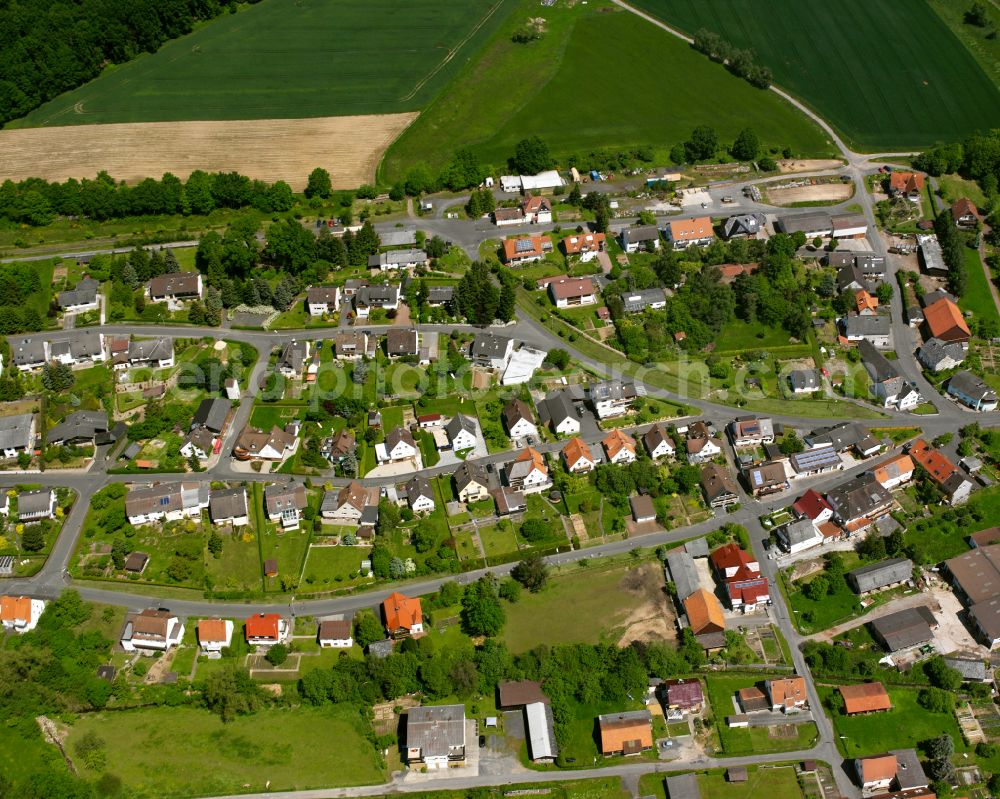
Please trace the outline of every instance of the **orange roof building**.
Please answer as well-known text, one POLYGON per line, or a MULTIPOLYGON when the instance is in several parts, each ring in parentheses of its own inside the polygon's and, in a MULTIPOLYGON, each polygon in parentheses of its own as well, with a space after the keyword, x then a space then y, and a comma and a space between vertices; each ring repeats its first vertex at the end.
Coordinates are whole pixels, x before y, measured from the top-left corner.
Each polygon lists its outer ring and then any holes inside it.
POLYGON ((281 642, 287 632, 287 622, 277 613, 259 613, 252 616, 245 621, 245 634, 247 642, 253 644, 268 644, 281 642))
POLYGON ((586 233, 574 234, 566 237, 561 241, 561 245, 565 254, 570 255, 581 254, 591 252, 601 252, 605 250, 606 246, 606 234, 597 232, 599 233, 586 233))
POLYGON ((779 709, 787 711, 801 707, 807 703, 807 695, 806 682, 802 676, 795 675, 790 677, 767 680, 765 684, 770 700, 772 709, 779 709))
POLYGON ((722 606, 716 596, 703 588, 698 588, 683 601, 684 607, 690 629, 696 635, 701 635, 707 633, 723 632, 725 628, 725 620, 722 606))
POLYGON ((203 643, 222 641, 226 640, 226 626, 224 620, 215 618, 203 619, 199 621, 197 630, 199 641, 203 643))
POLYGON ((890 698, 881 682, 871 682, 857 685, 840 686, 839 690, 844 702, 845 713, 849 715, 886 711, 892 708, 890 698))
POLYGON ((9 629, 26 630, 34 626, 33 622, 37 622, 37 618, 32 619, 32 600, 26 596, 17 597, 3 595, 0 599, 0 621, 4 627, 9 629))
POLYGON ((551 236, 531 236, 506 239, 502 242, 505 263, 515 265, 541 260, 545 254, 553 251, 551 236))
POLYGON ((856 764, 857 770, 863 786, 876 785, 888 786, 896 776, 897 770, 897 760, 894 754, 883 754, 857 759, 856 764))
POLYGON ((690 219, 671 220, 668 224, 667 231, 669 240, 673 242, 675 247, 682 246, 687 244, 708 241, 714 238, 714 231, 711 218, 706 216, 690 219))
POLYGON ((948 343, 967 343, 971 337, 971 332, 958 306, 946 296, 924 308, 924 315, 925 325, 931 337, 937 338, 948 343))
POLYGON ((905 171, 894 171, 890 174, 889 185, 891 193, 901 193, 909 195, 919 194, 923 190, 924 184, 924 175, 921 173, 905 171))
POLYGON ((619 429, 615 429, 601 442, 610 463, 630 463, 636 459, 636 440, 619 429))
POLYGON ((393 637, 415 635, 423 633, 421 602, 419 598, 410 598, 398 592, 393 592, 381 605, 387 631, 393 637))
POLYGON ((913 460, 923 468, 935 483, 942 485, 957 471, 957 467, 940 451, 931 447, 922 439, 918 439, 909 447, 909 454, 913 460))
POLYGON ((634 755, 653 747, 652 728, 652 718, 649 710, 641 710, 607 714, 598 717, 601 742, 601 751, 603 755, 621 754, 634 755))
POLYGON ((596 465, 589 446, 583 440, 578 437, 574 437, 567 442, 563 448, 561 453, 567 468, 571 472, 590 472, 596 465))
POLYGON ((872 473, 875 478, 884 488, 891 489, 909 481, 913 476, 914 466, 912 458, 907 454, 901 453, 875 466, 872 473))
POLYGON ((855 311, 860 315, 873 315, 877 314, 879 303, 878 298, 870 294, 867 290, 861 289, 855 293, 855 311))

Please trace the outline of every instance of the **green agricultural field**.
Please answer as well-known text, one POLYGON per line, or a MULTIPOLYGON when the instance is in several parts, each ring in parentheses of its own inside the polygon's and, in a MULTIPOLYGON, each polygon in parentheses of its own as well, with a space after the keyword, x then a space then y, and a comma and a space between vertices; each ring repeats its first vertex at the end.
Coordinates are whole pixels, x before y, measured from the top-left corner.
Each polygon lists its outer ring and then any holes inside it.
POLYGON ((389 0, 342 0, 333 4, 322 0, 264 0, 233 15, 225 15, 189 35, 165 44, 158 52, 109 69, 99 78, 40 107, 13 126, 25 127, 123 122, 289 118, 390 113, 420 109, 435 95, 504 20, 514 0, 432 0, 402 4, 389 0))
MULTIPOLYGON (((120 777, 129 792, 169 797, 271 790, 300 790, 309 788, 371 784, 385 780, 372 746, 365 740, 365 725, 358 709, 346 704, 319 709, 299 708, 268 709, 249 716, 239 716, 227 725, 208 711, 186 707, 141 709, 116 713, 98 713, 79 718, 69 730, 68 751, 85 733, 93 732, 103 741, 108 771, 120 777), (316 746, 316 741, 336 741, 336 746, 316 746), (194 764, 198 767, 177 768, 179 764, 194 764)), ((81 765, 88 777, 97 776, 81 765)))
POLYGON ((996 323, 1000 320, 983 264, 979 254, 978 250, 965 248, 965 264, 968 277, 968 284, 967 289, 959 299, 959 305, 962 310, 973 314, 975 319, 981 322, 989 322, 996 323))
POLYGON ((635 0, 637 6, 692 34, 702 28, 713 30, 737 47, 754 49, 761 64, 771 67, 776 84, 804 100, 847 137, 849 144, 860 149, 902 149, 958 139, 972 132, 1000 126, 1000 91, 926 0, 843 0, 837 3, 808 0, 635 0))
POLYGON ((524 46, 511 42, 512 33, 540 14, 537 2, 524 0, 475 63, 469 65, 388 150, 381 171, 384 179, 397 179, 412 164, 424 160, 434 169, 444 164, 458 146, 471 145, 486 163, 503 164, 519 139, 535 133, 543 138, 557 156, 633 146, 651 146, 662 155, 700 124, 712 124, 724 142, 731 141, 742 127, 753 126, 766 144, 791 147, 798 153, 830 154, 833 150, 820 129, 775 95, 755 89, 709 61, 666 32, 635 15, 596 1, 586 5, 559 3, 544 10, 545 32, 540 39, 524 46))

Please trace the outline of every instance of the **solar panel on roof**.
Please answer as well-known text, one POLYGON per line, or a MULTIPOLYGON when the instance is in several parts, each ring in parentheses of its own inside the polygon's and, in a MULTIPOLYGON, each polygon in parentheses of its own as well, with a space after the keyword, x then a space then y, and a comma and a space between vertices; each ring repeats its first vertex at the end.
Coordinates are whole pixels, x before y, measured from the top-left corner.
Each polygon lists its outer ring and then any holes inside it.
POLYGON ((529 239, 521 239, 516 241, 515 246, 515 251, 521 253, 535 250, 533 242, 529 239))

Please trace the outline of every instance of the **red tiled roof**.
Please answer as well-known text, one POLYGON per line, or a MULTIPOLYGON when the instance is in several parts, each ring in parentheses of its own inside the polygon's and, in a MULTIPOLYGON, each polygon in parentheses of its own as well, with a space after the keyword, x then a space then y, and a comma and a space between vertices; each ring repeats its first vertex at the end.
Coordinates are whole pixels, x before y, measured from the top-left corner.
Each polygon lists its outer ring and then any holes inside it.
POLYGON ((795 512, 801 516, 815 520, 825 511, 832 511, 831 507, 821 495, 813 489, 810 489, 797 499, 793 505, 795 512))
POLYGON ((402 629, 411 629, 414 625, 422 623, 422 613, 421 602, 419 598, 410 598, 398 592, 393 592, 383 603, 383 610, 387 628, 391 631, 402 629))
POLYGON ((844 700, 845 712, 849 714, 882 711, 891 709, 891 701, 883 685, 878 682, 872 682, 855 685, 840 686, 839 690, 844 700))
POLYGON ((946 297, 944 297, 924 308, 924 317, 925 323, 932 336, 951 342, 968 340, 971 336, 970 330, 958 306, 946 297))
POLYGON ((248 640, 253 639, 262 639, 277 640, 279 637, 279 623, 281 618, 279 614, 273 613, 268 614, 260 613, 247 619, 245 623, 245 633, 248 640))

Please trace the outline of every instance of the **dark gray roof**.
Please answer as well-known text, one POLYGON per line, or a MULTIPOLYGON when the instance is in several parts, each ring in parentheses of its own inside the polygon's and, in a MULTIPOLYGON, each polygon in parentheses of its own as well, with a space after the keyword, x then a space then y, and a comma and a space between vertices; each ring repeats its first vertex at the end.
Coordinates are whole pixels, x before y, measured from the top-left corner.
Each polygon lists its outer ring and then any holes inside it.
POLYGON ((460 491, 470 484, 474 482, 487 488, 489 487, 489 481, 488 476, 484 468, 478 463, 471 461, 466 461, 460 464, 454 475, 455 483, 458 490, 460 491))
POLYGON ((97 293, 100 286, 99 282, 91 278, 84 278, 78 282, 74 289, 60 292, 58 296, 59 307, 64 309, 71 306, 90 304, 96 303, 97 299, 97 293))
POLYGON ((407 499, 411 504, 420 497, 425 497, 429 498, 433 501, 435 497, 433 488, 429 479, 421 476, 414 476, 406 485, 406 489, 407 499))
POLYGON ((406 732, 407 747, 420 749, 423 758, 446 756, 452 749, 465 746, 465 706, 460 704, 455 705, 425 706, 411 708, 407 713, 406 732))
POLYGON ((731 236, 744 234, 751 235, 755 235, 764 227, 766 220, 763 214, 741 214, 728 217, 724 224, 724 234, 727 238, 731 236))
POLYGON ((612 379, 591 384, 588 388, 588 395, 591 402, 613 401, 633 398, 637 396, 635 384, 630 381, 626 382, 618 379, 612 379))
POLYGON ((996 401, 996 394, 991 387, 975 374, 965 370, 954 373, 949 382, 949 390, 959 391, 964 395, 978 401, 989 400, 996 401))
POLYGON ((891 321, 888 315, 864 316, 850 315, 845 318, 845 330, 848 337, 867 336, 888 336, 891 331, 891 321))
POLYGON ((211 431, 218 433, 222 431, 226 419, 232 406, 232 402, 228 399, 216 398, 206 398, 200 404, 192 420, 191 427, 204 427, 211 431))
POLYGON ((837 451, 847 450, 865 438, 868 434, 866 429, 857 423, 853 422, 845 422, 829 427, 817 428, 805 437, 806 443, 811 447, 816 447, 825 444, 832 444, 837 451))
POLYGON ((30 447, 33 443, 30 437, 33 414, 28 413, 5 417, 0 417, 0 450, 24 448, 30 447))
POLYGON ((246 490, 241 487, 229 489, 211 489, 209 503, 210 515, 213 520, 226 519, 246 516, 248 512, 246 490))
POLYGON ((41 363, 45 362, 45 344, 43 340, 38 338, 25 337, 23 338, 14 338, 10 339, 10 344, 12 355, 14 365, 29 365, 41 363))
POLYGON ((631 243, 640 243, 648 241, 657 241, 659 238, 659 229, 654 225, 639 225, 623 229, 621 234, 623 246, 627 247, 631 243))
POLYGON ((892 558, 852 570, 847 575, 847 579, 859 593, 866 592, 911 579, 913 568, 913 563, 910 559, 902 558, 892 558))
POLYGON ((929 785, 929 781, 922 768, 917 752, 913 749, 891 750, 891 753, 896 756, 897 766, 896 780, 901 791, 917 788, 925 788, 929 785))
POLYGON ((944 661, 946 665, 962 674, 963 679, 971 681, 985 681, 987 678, 987 667, 985 662, 981 659, 977 659, 954 657, 945 657, 944 661))
POLYGON ((841 460, 834 447, 826 445, 822 445, 799 453, 795 453, 790 456, 790 464, 797 473, 810 472, 835 467, 840 464, 841 460))
POLYGON ((23 492, 18 495, 18 512, 19 516, 24 516, 46 512, 51 508, 52 494, 51 488, 42 489, 23 492))
POLYGON ((793 389, 798 390, 814 390, 819 388, 821 384, 820 372, 816 369, 795 369, 789 375, 789 381, 793 389))
POLYGON ((134 339, 129 342, 128 357, 129 361, 169 360, 173 355, 173 343, 170 338, 162 337, 157 339, 139 340, 134 339))
POLYGON ((831 216, 824 212, 810 212, 779 217, 776 222, 776 227, 782 232, 789 234, 801 231, 806 233, 820 231, 832 231, 833 223, 831 216))
POLYGON ((914 608, 910 608, 872 620, 871 625, 873 631, 890 651, 897 651, 924 643, 933 637, 932 628, 938 624, 927 605, 914 608))
POLYGON ((919 348, 918 357, 921 363, 931 369, 936 369, 945 359, 949 358, 959 363, 964 361, 966 354, 966 349, 959 343, 955 342, 949 343, 937 338, 930 338, 919 348))
POLYGON ((782 534, 790 546, 803 543, 811 540, 815 538, 817 532, 815 527, 810 519, 806 518, 791 522, 782 528, 782 534))
POLYGON ((879 484, 871 474, 857 476, 839 485, 827 493, 827 500, 833 508, 836 515, 845 520, 859 519, 874 513, 891 501, 892 497, 891 493, 879 484))
POLYGON ((623 310, 627 313, 635 313, 640 312, 655 304, 664 302, 666 297, 663 288, 650 288, 637 291, 629 292, 622 295, 623 310))
POLYGON ((106 412, 100 411, 76 411, 67 416, 62 422, 54 426, 47 431, 46 436, 48 443, 61 443, 65 441, 92 439, 100 432, 106 432, 108 428, 108 418, 106 412))
POLYGON ((893 381, 901 381, 901 378, 895 366, 867 340, 863 340, 858 343, 858 349, 865 367, 872 379, 876 383, 887 383, 893 381))
POLYGON ((399 296, 399 287, 395 285, 384 285, 378 284, 376 285, 360 287, 356 295, 358 303, 363 306, 376 305, 390 305, 398 302, 399 296))
POLYGON ((475 337, 471 349, 471 354, 474 359, 489 359, 501 357, 505 354, 512 340, 504 336, 500 336, 490 332, 478 333, 475 337))
POLYGON ((700 587, 700 583, 698 573, 691 555, 684 551, 668 553, 667 563, 670 573, 670 578, 676 589, 677 597, 680 601, 684 600, 700 587))
POLYGON ((308 349, 308 344, 304 341, 290 341, 284 346, 276 364, 296 373, 301 372, 304 367, 308 349))
POLYGON ((698 783, 696 773, 686 773, 678 775, 665 777, 665 782, 668 799, 701 799, 700 789, 698 783))
POLYGON ((538 406, 540 417, 555 428, 567 418, 578 419, 574 404, 569 393, 563 390, 558 390, 551 393, 538 406))
POLYGON ((433 305, 436 304, 441 304, 449 302, 453 299, 455 288, 454 286, 430 286, 428 289, 428 303, 433 305))
POLYGON ((463 429, 475 437, 476 431, 476 424, 474 420, 467 416, 461 413, 457 413, 452 418, 446 427, 449 438, 453 440, 463 429))

